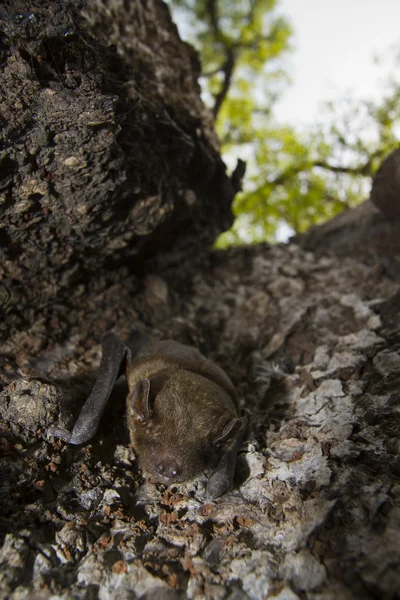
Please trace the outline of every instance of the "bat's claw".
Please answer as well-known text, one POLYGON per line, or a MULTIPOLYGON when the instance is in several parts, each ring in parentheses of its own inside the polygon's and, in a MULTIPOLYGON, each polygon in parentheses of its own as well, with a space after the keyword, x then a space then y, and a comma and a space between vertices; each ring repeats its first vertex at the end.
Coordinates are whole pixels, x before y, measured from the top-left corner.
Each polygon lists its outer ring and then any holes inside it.
POLYGON ((71 438, 71 433, 66 430, 65 429, 54 426, 53 426, 48 429, 47 434, 47 440, 51 437, 53 437, 61 439, 67 442, 70 442, 71 438))

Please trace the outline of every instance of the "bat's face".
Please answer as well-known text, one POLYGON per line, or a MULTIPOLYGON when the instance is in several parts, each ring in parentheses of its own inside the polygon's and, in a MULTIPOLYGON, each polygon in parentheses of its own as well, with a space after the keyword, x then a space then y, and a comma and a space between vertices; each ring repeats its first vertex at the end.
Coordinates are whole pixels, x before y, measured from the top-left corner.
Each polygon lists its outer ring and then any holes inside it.
POLYGON ((221 454, 221 444, 215 443, 223 438, 223 434, 229 423, 236 420, 236 410, 230 398, 220 387, 200 376, 183 372, 171 377, 160 387, 152 389, 152 385, 149 380, 140 380, 136 385, 128 400, 128 424, 130 428, 132 443, 139 457, 142 470, 164 484, 188 480, 215 466, 221 454))
POLYGON ((167 485, 192 479, 201 473, 213 464, 212 447, 208 448, 199 443, 195 446, 185 445, 184 438, 178 431, 170 431, 168 436, 163 435, 164 431, 162 425, 158 428, 156 422, 146 436, 137 436, 136 450, 139 456, 139 462, 143 471, 158 481, 167 485), (178 443, 179 436, 181 441, 178 443))

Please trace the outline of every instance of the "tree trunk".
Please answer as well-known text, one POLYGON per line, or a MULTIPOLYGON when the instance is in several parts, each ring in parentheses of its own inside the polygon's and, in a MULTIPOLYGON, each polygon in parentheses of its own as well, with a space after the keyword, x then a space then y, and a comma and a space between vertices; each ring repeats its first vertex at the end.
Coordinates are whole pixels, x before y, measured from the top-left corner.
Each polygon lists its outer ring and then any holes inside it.
POLYGON ((395 599, 400 588, 400 465, 399 461, 400 299, 397 282, 378 251, 369 256, 311 252, 296 245, 261 245, 216 252, 209 249, 216 235, 231 222, 230 206, 237 184, 226 176, 209 113, 201 103, 197 82, 198 64, 194 51, 180 40, 165 5, 158 0, 135 2, 43 3, 36 0, 17 9, 2 8, 1 105, 4 136, 1 169, 2 308, 1 379, 2 451, 0 585, 3 598, 224 598, 395 599), (120 386, 94 440, 81 448, 46 438, 47 429, 58 422, 69 428, 89 391, 100 360, 100 338, 111 328, 126 340, 134 322, 154 335, 192 344, 223 367, 234 382, 242 403, 252 414, 249 433, 239 457, 235 488, 215 502, 205 500, 205 478, 170 488, 151 486, 144 506, 137 501, 142 478, 128 440, 124 417, 124 383, 120 386))
POLYGON ((218 152, 218 143, 210 114, 201 103, 198 82, 199 64, 195 50, 180 40, 166 6, 159 1, 91 3, 80 11, 77 2, 29 2, 1 9, 1 77, 2 153, 0 159, 0 196, 3 296, 13 298, 7 305, 12 314, 4 326, 6 335, 12 328, 35 321, 34 309, 53 303, 64 303, 79 285, 90 285, 92 277, 126 264, 131 271, 143 272, 143 259, 157 255, 157 263, 181 260, 189 255, 201 254, 232 221, 231 207, 234 191, 218 152))

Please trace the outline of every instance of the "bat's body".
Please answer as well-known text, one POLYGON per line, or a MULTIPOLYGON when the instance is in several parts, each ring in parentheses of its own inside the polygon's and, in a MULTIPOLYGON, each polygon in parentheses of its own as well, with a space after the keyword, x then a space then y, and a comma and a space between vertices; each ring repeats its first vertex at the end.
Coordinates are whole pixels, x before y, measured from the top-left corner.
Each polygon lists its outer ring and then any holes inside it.
POLYGON ((153 342, 138 330, 136 330, 127 345, 114 334, 108 333, 102 340, 103 355, 98 376, 92 392, 84 405, 71 433, 55 428, 49 433, 74 444, 86 443, 96 433, 102 413, 117 379, 125 370, 129 389, 127 400, 127 419, 132 445, 138 454, 142 470, 164 483, 169 484, 193 478, 207 468, 213 469, 207 487, 208 497, 215 498, 227 491, 232 484, 236 463, 237 453, 243 440, 247 424, 247 418, 238 416, 238 402, 234 386, 224 371, 194 348, 172 341, 153 342))

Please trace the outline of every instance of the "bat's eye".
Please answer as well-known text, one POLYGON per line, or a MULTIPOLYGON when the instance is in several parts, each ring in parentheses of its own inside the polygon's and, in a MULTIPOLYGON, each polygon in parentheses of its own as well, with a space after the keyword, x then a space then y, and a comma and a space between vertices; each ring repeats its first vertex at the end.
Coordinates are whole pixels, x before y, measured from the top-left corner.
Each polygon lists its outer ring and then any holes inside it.
POLYGON ((160 461, 156 467, 156 471, 157 473, 163 481, 169 481, 174 479, 180 474, 181 470, 177 462, 169 460, 167 461, 160 461))

